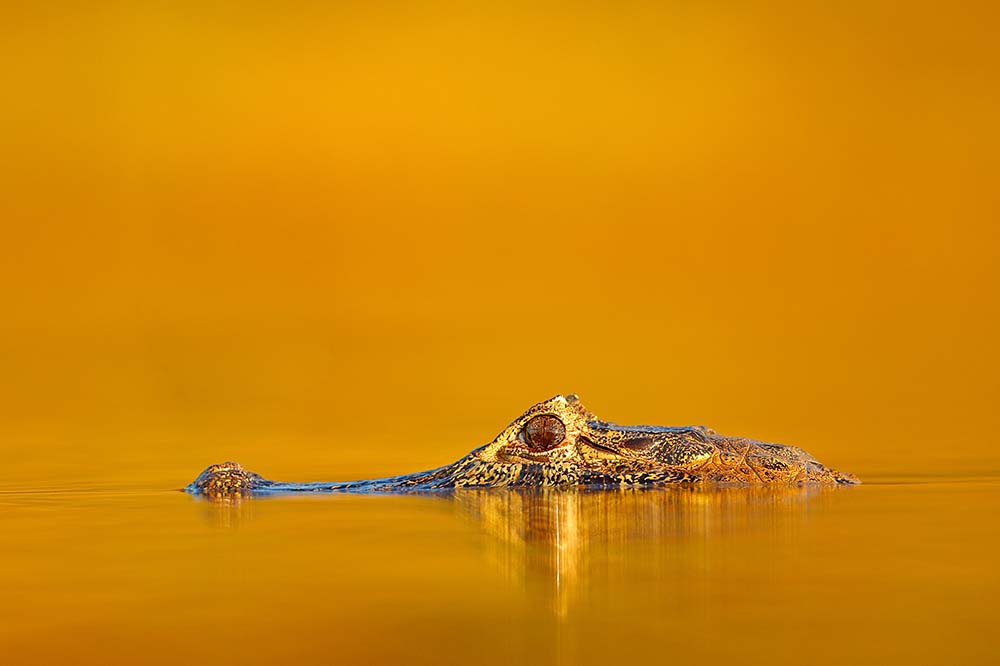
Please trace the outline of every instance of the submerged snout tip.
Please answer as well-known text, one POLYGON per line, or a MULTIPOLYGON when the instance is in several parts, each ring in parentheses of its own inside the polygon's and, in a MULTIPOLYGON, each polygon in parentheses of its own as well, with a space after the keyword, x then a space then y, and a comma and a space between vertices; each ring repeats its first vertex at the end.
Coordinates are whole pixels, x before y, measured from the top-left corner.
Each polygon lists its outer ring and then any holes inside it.
POLYGON ((860 485, 862 482, 857 476, 850 473, 835 471, 833 474, 835 480, 838 484, 845 485, 860 485))

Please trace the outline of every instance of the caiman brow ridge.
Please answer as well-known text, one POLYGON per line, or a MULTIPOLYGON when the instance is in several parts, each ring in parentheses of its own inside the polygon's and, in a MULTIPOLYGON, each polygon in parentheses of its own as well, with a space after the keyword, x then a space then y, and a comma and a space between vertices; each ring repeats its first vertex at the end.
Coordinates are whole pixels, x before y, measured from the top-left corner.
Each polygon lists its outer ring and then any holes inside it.
POLYGON ((463 488, 514 487, 614 487, 688 483, 763 485, 768 484, 859 484, 856 476, 827 468, 802 449, 743 438, 723 436, 703 426, 621 426, 598 419, 584 407, 576 395, 559 395, 532 406, 491 441, 451 464, 435 469, 401 476, 354 481, 293 483, 270 481, 232 461, 209 466, 184 491, 211 498, 308 492, 392 493, 463 488))

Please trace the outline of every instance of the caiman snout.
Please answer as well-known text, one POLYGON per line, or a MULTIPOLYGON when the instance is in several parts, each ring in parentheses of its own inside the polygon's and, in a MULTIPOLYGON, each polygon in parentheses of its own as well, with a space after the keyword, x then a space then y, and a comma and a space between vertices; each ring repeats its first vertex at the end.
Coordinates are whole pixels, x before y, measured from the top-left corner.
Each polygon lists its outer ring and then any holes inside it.
POLYGON ((236 495, 250 492, 259 487, 264 480, 258 475, 244 469, 239 463, 228 461, 208 466, 185 490, 194 494, 222 496, 223 495, 236 495))

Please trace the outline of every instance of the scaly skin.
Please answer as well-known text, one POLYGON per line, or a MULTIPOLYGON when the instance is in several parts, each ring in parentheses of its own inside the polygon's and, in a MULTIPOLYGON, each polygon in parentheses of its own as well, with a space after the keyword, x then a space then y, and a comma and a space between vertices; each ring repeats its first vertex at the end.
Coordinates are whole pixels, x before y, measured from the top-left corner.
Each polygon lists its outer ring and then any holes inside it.
POLYGON ((395 477, 346 482, 287 483, 270 481, 231 462, 212 465, 184 490, 190 493, 212 497, 303 492, 399 492, 478 487, 555 487, 566 486, 611 487, 654 485, 667 483, 784 484, 820 483, 833 484, 859 484, 857 477, 827 468, 802 449, 719 435, 703 426, 670 427, 648 426, 621 426, 601 421, 584 408, 576 395, 558 396, 537 404, 503 430, 490 444, 480 447, 454 463, 433 470, 395 477))

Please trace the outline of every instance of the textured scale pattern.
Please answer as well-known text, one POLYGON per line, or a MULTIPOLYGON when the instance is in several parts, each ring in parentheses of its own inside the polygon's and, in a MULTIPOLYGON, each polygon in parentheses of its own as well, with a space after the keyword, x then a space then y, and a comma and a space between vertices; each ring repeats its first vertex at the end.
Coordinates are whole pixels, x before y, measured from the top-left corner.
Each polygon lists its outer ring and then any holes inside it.
POLYGON ((860 481, 852 475, 827 468, 802 449, 741 438, 722 436, 703 426, 668 427, 654 426, 621 426, 600 420, 583 407, 575 395, 560 395, 535 405, 504 429, 490 444, 480 447, 454 463, 435 469, 402 476, 344 482, 285 483, 268 480, 233 462, 211 465, 184 489, 190 493, 209 497, 304 492, 399 492, 482 487, 556 487, 575 486, 600 487, 644 486, 671 483, 759 484, 854 484, 860 481))

